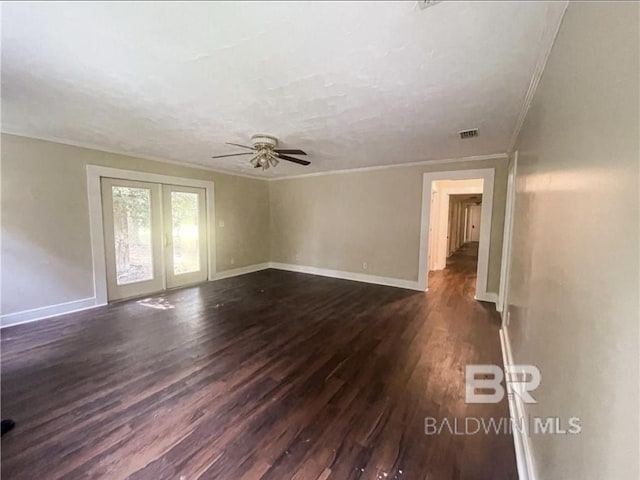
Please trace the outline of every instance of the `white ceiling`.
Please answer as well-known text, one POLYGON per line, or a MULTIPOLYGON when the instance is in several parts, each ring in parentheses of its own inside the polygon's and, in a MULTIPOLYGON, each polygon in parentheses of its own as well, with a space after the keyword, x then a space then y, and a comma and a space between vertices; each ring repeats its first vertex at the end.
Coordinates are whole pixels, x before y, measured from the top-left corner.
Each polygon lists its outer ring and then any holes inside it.
POLYGON ((337 2, 116 2, 110 3, 2 2, 2 131, 72 143, 140 156, 187 162, 214 168, 264 176, 277 176, 500 153, 507 151, 533 75, 539 70, 542 51, 556 30, 564 8, 563 2, 441 2, 423 11, 413 2, 337 2), (312 165, 305 167, 284 162, 267 172, 251 169, 248 156, 214 160, 209 156, 242 151, 223 142, 248 143, 251 133, 271 133, 282 140, 281 146, 304 148, 312 165), (457 131, 478 127, 481 133, 477 139, 460 140, 457 131))

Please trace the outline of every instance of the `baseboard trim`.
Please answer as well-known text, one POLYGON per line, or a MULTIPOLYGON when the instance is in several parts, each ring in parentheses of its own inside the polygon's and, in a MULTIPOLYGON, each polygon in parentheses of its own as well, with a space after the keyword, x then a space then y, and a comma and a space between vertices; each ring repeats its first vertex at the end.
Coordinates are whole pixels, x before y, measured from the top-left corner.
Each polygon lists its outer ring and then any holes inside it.
POLYGON ((221 272, 216 272, 214 277, 214 281, 222 279, 229 278, 259 271, 264 270, 270 268, 270 264, 267 262, 264 263, 256 264, 223 271, 221 272))
POLYGON ((420 288, 419 282, 415 281, 359 273, 343 271, 300 265, 271 262, 269 267, 275 269, 316 275, 340 279, 394 287, 421 291, 425 291, 420 288))
MULTIPOLYGON (((260 271, 271 268, 281 270, 315 275, 340 279, 407 289, 418 291, 427 291, 420 287, 419 281, 414 281, 366 274, 299 265, 276 262, 266 262, 215 273, 214 281, 260 271)), ((96 296, 78 300, 4 315, 0 315, 0 328, 36 321, 82 310, 93 308, 104 305, 104 303, 97 304, 96 296)), ((487 292, 483 295, 474 297, 478 300, 496 303, 498 298, 496 293, 487 292)))
MULTIPOLYGON (((107 303, 97 303, 96 297, 89 297, 83 299, 21 311, 8 314, 0 315, 0 329, 11 326, 34 322, 66 314, 98 307, 107 303)), ((228 278, 267 269, 270 268, 268 262, 216 273, 214 281, 220 279, 228 278)))
POLYGON ((96 297, 90 297, 82 299, 58 304, 7 314, 0 315, 0 328, 32 322, 61 315, 97 307, 102 305, 96 303, 96 297))
MULTIPOLYGON (((518 428, 513 428, 512 431, 516 456, 518 475, 519 480, 536 480, 531 444, 526 432, 521 432, 518 428)), ((514 361, 507 329, 503 327, 499 330, 504 365, 514 365, 514 361)), ((525 418, 524 406, 519 395, 508 395, 509 410, 511 418, 518 419, 525 418)))

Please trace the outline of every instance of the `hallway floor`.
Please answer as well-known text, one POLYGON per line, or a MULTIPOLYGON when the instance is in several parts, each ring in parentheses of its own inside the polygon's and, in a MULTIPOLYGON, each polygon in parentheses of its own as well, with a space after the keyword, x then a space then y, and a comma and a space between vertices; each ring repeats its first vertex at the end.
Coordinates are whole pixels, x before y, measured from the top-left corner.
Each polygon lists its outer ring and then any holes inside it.
POLYGON ((499 320, 494 308, 472 300, 467 294, 473 282, 466 253, 452 257, 451 266, 435 278, 428 293, 273 270, 264 271, 170 292, 144 300, 134 300, 2 330, 2 418, 12 417, 18 426, 2 439, 2 479, 55 478, 273 480, 377 479, 482 480, 516 479, 516 469, 512 437, 503 433, 460 435, 444 430, 438 435, 425 434, 425 417, 463 421, 465 416, 500 419, 508 416, 507 404, 466 405, 464 399, 464 366, 469 363, 502 364, 498 334, 499 320))
POLYGON ((429 289, 430 293, 440 283, 444 282, 448 283, 450 287, 456 289, 455 297, 465 297, 473 299, 475 295, 477 272, 479 242, 467 242, 461 246, 458 250, 447 259, 446 268, 442 270, 429 272, 429 289))

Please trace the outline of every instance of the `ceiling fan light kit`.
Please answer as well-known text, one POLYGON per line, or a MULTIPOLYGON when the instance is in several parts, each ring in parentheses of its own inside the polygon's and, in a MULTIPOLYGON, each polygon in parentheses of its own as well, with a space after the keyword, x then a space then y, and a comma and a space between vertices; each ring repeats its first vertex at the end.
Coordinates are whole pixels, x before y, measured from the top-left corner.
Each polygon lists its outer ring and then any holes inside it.
POLYGON ((256 134, 251 137, 254 149, 258 149, 258 153, 249 161, 256 169, 261 167, 264 171, 271 167, 275 167, 279 162, 274 152, 274 150, 277 145, 277 139, 273 136, 262 134, 256 134))
MULTIPOLYGON (((278 141, 276 137, 265 134, 256 134, 251 137, 253 147, 227 142, 227 144, 247 149, 256 152, 249 162, 255 168, 261 168, 264 170, 277 166, 280 160, 284 160, 306 166, 311 163, 308 161, 288 156, 287 154, 306 155, 304 151, 297 149, 276 149, 278 141)), ((248 152, 244 153, 239 153, 215 156, 211 158, 218 158, 245 155, 250 155, 251 153, 248 152)))

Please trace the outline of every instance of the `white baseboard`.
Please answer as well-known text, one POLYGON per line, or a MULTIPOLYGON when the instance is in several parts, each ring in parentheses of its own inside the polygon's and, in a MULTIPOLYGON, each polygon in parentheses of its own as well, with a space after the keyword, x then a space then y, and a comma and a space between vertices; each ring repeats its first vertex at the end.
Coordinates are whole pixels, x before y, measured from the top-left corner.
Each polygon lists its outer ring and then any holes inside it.
MULTIPOLYGON (((532 450, 528 435, 517 428, 513 428, 512 433, 514 441, 518 474, 519 480, 536 480, 532 450)), ((514 361, 507 329, 503 327, 500 330, 500 338, 504 365, 514 365, 514 361)), ((509 410, 511 418, 518 419, 525 418, 525 414, 524 405, 519 395, 508 395, 509 410)))
MULTIPOLYGON (((299 265, 274 262, 256 264, 215 273, 214 281, 255 272, 271 268, 293 272, 304 273, 328 277, 413 290, 424 291, 420 286, 419 282, 415 281, 351 272, 299 265)), ((0 315, 0 328, 30 322, 103 305, 97 304, 96 297, 92 297, 73 301, 4 315, 0 315)), ((477 300, 492 302, 497 302, 497 295, 493 293, 487 293, 481 297, 476 297, 477 300)))
POLYGON ((96 297, 90 297, 83 299, 23 311, 0 315, 0 328, 31 322, 60 315, 93 308, 101 305, 96 304, 96 297))
MULTIPOLYGON (((27 310, 12 313, 8 314, 0 315, 0 328, 32 322, 70 313, 93 308, 104 305, 97 303, 96 297, 90 297, 88 298, 27 310)), ((269 268, 269 263, 263 263, 216 273, 215 280, 231 277, 262 270, 269 268)))
POLYGON ((495 293, 491 292, 485 292, 484 294, 476 295, 474 297, 475 301, 476 300, 493 303, 497 305, 498 297, 499 296, 495 293))
POLYGON ((263 270, 270 268, 270 264, 267 262, 263 263, 247 266, 237 268, 220 272, 216 272, 214 279, 214 281, 216 280, 233 277, 249 273, 251 273, 263 270))
POLYGON ((366 274, 334 270, 316 267, 298 265, 275 262, 270 262, 270 268, 295 272, 304 273, 328 277, 354 281, 395 287, 408 289, 422 291, 417 281, 406 280, 389 277, 385 277, 366 274))

